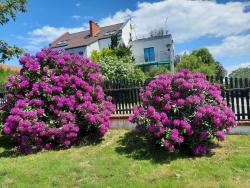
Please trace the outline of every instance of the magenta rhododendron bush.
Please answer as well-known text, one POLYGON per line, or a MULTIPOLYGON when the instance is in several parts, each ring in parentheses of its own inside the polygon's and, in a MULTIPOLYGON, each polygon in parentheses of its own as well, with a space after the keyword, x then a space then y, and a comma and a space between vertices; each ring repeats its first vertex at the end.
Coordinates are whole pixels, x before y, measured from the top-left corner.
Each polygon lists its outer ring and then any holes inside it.
POLYGON ((235 116, 221 96, 220 85, 214 84, 210 84, 206 79, 206 75, 199 73, 192 73, 186 69, 183 70, 174 74, 167 74, 159 75, 156 79, 152 80, 141 94, 141 98, 143 102, 143 106, 134 107, 133 114, 129 118, 131 122, 136 123, 136 128, 150 138, 157 144, 159 144, 170 152, 182 149, 187 149, 197 155, 206 154, 209 150, 209 145, 213 138, 217 138, 220 142, 225 139, 225 133, 229 131, 231 127, 236 126, 235 116))
POLYGON ((68 52, 45 49, 33 56, 27 54, 19 60, 23 67, 18 75, 9 77, 9 81, 6 86, 10 90, 7 97, 8 101, 2 108, 4 112, 3 121, 4 119, 3 133, 11 136, 19 148, 25 153, 29 153, 35 150, 49 149, 57 147, 67 147, 77 142, 81 139, 87 136, 102 137, 108 130, 110 126, 109 118, 114 107, 109 100, 105 101, 102 85, 102 77, 100 73, 98 65, 86 58, 79 55, 70 55, 68 52))

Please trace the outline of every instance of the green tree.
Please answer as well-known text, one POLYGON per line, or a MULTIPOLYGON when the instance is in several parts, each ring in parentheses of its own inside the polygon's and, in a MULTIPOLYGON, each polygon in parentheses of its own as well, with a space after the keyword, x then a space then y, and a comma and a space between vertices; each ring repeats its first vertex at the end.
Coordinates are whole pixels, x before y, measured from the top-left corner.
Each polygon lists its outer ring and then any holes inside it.
POLYGON ((118 47, 119 43, 119 39, 117 34, 113 34, 112 36, 111 34, 111 47, 110 45, 111 49, 117 48, 115 47, 118 47))
POLYGON ((217 78, 224 77, 227 75, 227 71, 226 70, 220 62, 217 61, 215 62, 216 66, 216 76, 217 78))
POLYGON ((177 65, 176 70, 178 71, 182 69, 183 68, 187 68, 194 72, 200 72, 204 73, 209 76, 215 76, 216 70, 216 65, 214 64, 208 65, 201 61, 201 59, 194 55, 190 54, 191 55, 185 54, 182 58, 180 63, 178 64, 177 65))
POLYGON ((180 63, 177 64, 176 69, 177 70, 179 70, 183 68, 187 68, 194 72, 201 72, 206 74, 209 76, 214 76, 218 78, 222 76, 223 78, 227 73, 225 69, 221 64, 220 62, 216 61, 215 60, 211 53, 210 53, 208 49, 204 48, 202 48, 200 49, 194 50, 190 53, 192 54, 184 54, 181 58, 181 59, 180 63))
POLYGON ((215 63, 215 61, 212 55, 207 48, 199 48, 201 49, 193 50, 191 53, 191 55, 193 55, 197 57, 200 61, 206 64, 210 65, 215 63))
POLYGON ((16 46, 15 45, 13 46, 8 45, 6 42, 0 39, 0 63, 3 63, 7 60, 9 60, 14 57, 18 57, 24 52, 23 49, 19 48, 16 46))
MULTIPOLYGON (((13 19, 15 21, 17 12, 18 13, 22 13, 27 11, 27 0, 1 0, 0 3, 0 24, 3 25, 10 21, 10 19, 13 19)), ((23 49, 19 48, 18 47, 9 45, 4 41, 0 39, 0 63, 4 63, 5 61, 10 59, 13 57, 18 57, 19 55, 23 53, 23 49)))
POLYGON ((250 66, 243 68, 239 68, 233 71, 229 74, 229 77, 233 77, 244 78, 249 78, 250 80, 250 66))

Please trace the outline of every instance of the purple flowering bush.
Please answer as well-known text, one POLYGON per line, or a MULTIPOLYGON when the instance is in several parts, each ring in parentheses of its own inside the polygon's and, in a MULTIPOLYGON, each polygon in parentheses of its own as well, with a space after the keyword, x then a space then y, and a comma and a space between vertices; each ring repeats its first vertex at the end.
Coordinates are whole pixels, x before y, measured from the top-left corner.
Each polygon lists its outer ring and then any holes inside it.
POLYGON ((220 85, 216 84, 210 84, 206 79, 206 75, 199 73, 191 73, 188 69, 184 69, 174 74, 165 74, 159 75, 156 79, 152 80, 141 94, 141 98, 143 102, 143 106, 136 106, 133 110, 133 114, 128 118, 131 122, 136 123, 136 128, 147 136, 156 143, 167 149, 170 153, 182 149, 187 149, 195 155, 202 155, 209 152, 209 146, 213 138, 217 138, 220 142, 225 139, 225 133, 229 131, 231 127, 236 126, 235 116, 221 96, 220 85))
POLYGON ((8 102, 2 108, 3 113, 2 118, 4 123, 3 128, 3 133, 12 137, 20 150, 26 153, 59 147, 67 147, 78 142, 83 138, 88 137, 95 137, 100 138, 107 132, 110 126, 109 119, 114 107, 110 100, 112 99, 105 100, 102 85, 102 77, 100 73, 99 66, 95 63, 84 57, 79 55, 71 55, 67 52, 48 49, 44 49, 34 56, 27 54, 19 60, 22 68, 19 74, 8 78, 9 82, 6 85, 10 93, 7 96, 8 102))

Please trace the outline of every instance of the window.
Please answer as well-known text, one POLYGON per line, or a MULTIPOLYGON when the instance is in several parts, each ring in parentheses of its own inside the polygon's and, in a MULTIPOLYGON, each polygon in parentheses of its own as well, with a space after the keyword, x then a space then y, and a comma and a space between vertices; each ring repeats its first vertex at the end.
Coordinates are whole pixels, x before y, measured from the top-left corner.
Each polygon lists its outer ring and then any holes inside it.
POLYGON ((112 35, 116 33, 115 31, 110 31, 108 32, 107 32, 103 35, 105 36, 112 35))
POLYGON ((83 55, 83 51, 81 51, 80 50, 79 55, 83 55))
POLYGON ((150 62, 155 61, 155 57, 154 48, 152 47, 148 48, 144 48, 144 56, 145 62, 150 62))
POLYGON ((63 40, 65 41, 61 41, 56 44, 56 45, 60 46, 67 45, 67 40, 63 40))

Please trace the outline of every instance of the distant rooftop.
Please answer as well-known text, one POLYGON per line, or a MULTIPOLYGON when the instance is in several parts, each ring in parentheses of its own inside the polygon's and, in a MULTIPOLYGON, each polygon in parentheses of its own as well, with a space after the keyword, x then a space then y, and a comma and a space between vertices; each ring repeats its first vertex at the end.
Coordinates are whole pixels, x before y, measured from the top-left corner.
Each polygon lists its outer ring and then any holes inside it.
POLYGON ((4 64, 0 64, 0 69, 7 69, 11 70, 15 72, 19 72, 21 68, 20 66, 13 66, 4 64))

